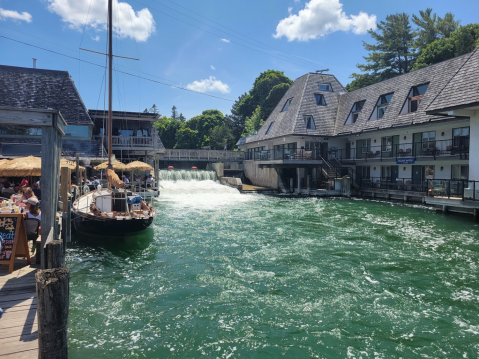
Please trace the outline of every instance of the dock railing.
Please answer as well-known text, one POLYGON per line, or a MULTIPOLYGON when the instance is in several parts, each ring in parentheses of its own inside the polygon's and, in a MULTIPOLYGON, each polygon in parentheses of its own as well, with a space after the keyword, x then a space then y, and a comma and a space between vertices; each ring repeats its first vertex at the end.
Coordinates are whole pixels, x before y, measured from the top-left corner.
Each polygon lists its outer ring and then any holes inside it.
POLYGON ((245 152, 244 160, 265 161, 281 160, 304 161, 315 161, 313 160, 321 161, 323 160, 320 154, 319 149, 309 150, 302 148, 279 148, 277 149, 263 150, 259 151, 249 152, 245 152))
POLYGON ((468 200, 479 201, 479 181, 464 180, 433 179, 435 180, 427 180, 428 192, 428 196, 441 197, 452 199, 468 200))
POLYGON ((181 149, 165 149, 164 159, 179 160, 192 160, 196 159, 203 160, 235 160, 242 161, 244 158, 244 152, 240 151, 220 150, 203 150, 181 149))

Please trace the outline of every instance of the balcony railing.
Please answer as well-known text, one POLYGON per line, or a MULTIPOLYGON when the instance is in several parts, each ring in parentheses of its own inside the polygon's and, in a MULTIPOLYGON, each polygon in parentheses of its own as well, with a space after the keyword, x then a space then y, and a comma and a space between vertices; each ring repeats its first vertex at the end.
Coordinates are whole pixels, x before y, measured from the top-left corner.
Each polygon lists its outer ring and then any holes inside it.
POLYGON ((315 150, 310 150, 291 148, 282 148, 280 149, 276 149, 266 150, 251 152, 245 152, 245 160, 264 161, 282 160, 291 161, 303 161, 322 160, 319 149, 315 150))
POLYGON ((402 158, 416 158, 429 157, 433 158, 449 156, 459 156, 459 159, 467 159, 469 154, 469 138, 461 138, 461 140, 435 140, 412 143, 408 143, 385 145, 370 146, 354 149, 341 149, 329 150, 328 160, 333 156, 340 160, 382 160, 402 158))
MULTIPOLYGON (((132 136, 112 136, 112 148, 118 147, 139 148, 158 148, 159 144, 156 136, 146 136, 142 137, 132 136)), ((101 137, 103 136, 95 136, 96 139, 103 139, 106 147, 107 140, 107 136, 101 137)))
POLYGON ((165 158, 171 159, 186 160, 196 159, 211 160, 243 160, 244 156, 244 152, 238 151, 212 150, 200 150, 178 149, 165 149, 165 158))

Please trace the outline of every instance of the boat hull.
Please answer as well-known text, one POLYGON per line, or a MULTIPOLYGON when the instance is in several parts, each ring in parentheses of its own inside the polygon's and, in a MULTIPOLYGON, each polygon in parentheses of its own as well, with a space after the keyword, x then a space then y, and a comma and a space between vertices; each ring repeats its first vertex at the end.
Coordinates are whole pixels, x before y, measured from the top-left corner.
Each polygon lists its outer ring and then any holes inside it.
POLYGON ((75 229, 78 233, 88 234, 105 237, 116 237, 136 233, 144 230, 152 224, 154 218, 152 217, 141 219, 136 219, 126 220, 89 218, 77 215, 73 222, 75 229))

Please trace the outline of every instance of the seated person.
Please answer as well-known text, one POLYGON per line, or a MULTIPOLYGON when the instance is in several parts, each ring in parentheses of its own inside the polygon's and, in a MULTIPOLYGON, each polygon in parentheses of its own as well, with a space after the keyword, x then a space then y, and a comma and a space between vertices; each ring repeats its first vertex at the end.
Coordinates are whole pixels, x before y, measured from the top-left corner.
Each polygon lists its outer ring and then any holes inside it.
POLYGON ((16 183, 13 189, 15 190, 13 191, 17 194, 22 194, 22 188, 19 183, 16 183))
POLYGON ((6 198, 10 198, 14 193, 15 195, 14 189, 11 188, 11 186, 10 182, 5 182, 4 187, 4 189, 2 191, 2 197, 6 198))
POLYGON ((96 186, 100 184, 100 183, 99 179, 95 176, 93 178, 93 182, 92 180, 91 184, 96 186))
POLYGON ((39 184, 35 183, 32 186, 32 190, 35 196, 40 200, 41 200, 41 190, 38 185, 39 184))
POLYGON ((38 200, 33 191, 30 187, 24 187, 23 190, 23 195, 21 199, 16 202, 17 207, 21 202, 27 203, 25 201, 29 199, 30 198, 36 198, 38 202, 38 200))
POLYGON ((153 178, 151 174, 147 177, 146 181, 147 185, 147 187, 151 187, 152 186, 153 178))
POLYGON ((21 181, 20 185, 23 189, 23 187, 27 187, 29 184, 27 177, 23 177, 22 181, 21 181))
POLYGON ((130 182, 127 176, 125 175, 123 175, 123 182, 127 184, 130 183, 130 182))
MULTIPOLYGON (((26 209, 28 211, 24 213, 24 218, 33 218, 41 220, 41 211, 39 207, 39 202, 37 198, 36 197, 32 197, 27 200, 22 201, 26 204, 26 209)), ((39 234, 41 234, 41 228, 40 226, 38 233, 39 234)))

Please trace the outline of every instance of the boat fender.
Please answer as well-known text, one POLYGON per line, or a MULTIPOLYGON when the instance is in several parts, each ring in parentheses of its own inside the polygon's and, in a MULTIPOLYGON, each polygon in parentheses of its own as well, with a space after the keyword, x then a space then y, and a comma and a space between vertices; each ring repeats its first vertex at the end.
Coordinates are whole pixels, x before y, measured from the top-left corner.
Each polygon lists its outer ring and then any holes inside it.
POLYGON ((88 186, 86 184, 83 188, 83 193, 85 194, 90 192, 90 190, 88 186))

